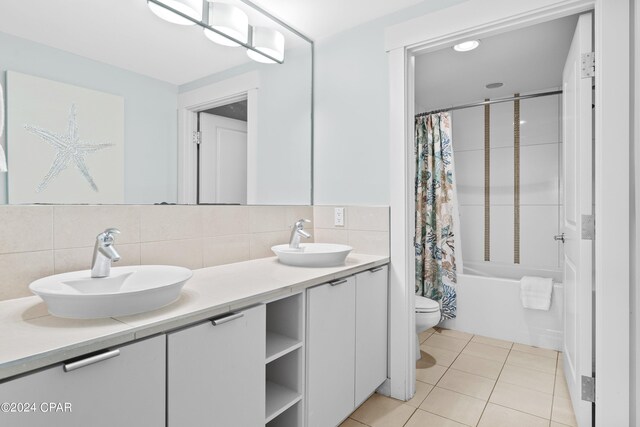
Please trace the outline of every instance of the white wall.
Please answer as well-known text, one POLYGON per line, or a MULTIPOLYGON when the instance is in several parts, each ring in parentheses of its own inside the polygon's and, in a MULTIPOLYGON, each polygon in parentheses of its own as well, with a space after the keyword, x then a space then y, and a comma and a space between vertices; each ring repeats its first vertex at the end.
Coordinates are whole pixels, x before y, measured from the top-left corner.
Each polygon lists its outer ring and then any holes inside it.
MULTIPOLYGON (((559 233, 560 199, 560 161, 562 152, 561 135, 561 96, 555 95, 544 97, 520 100, 520 265, 529 268, 551 270, 561 268, 562 244, 553 240, 553 236, 559 233)), ((452 111, 452 135, 457 189, 460 208, 462 253, 465 261, 480 262, 484 261, 484 106, 452 111)), ((500 264, 514 264, 514 153, 513 102, 491 104, 490 136, 490 262, 500 264)))
MULTIPOLYGON (((125 202, 142 204, 161 202, 177 202, 177 86, 27 40, 0 33, 0 72, 11 70, 125 97, 125 202)), ((0 174, 0 201, 6 202, 6 174, 0 174)), ((0 76, 0 84, 4 84, 4 72, 0 76)))
POLYGON ((314 183, 315 204, 362 204, 389 205, 389 96, 387 55, 384 48, 384 29, 388 26, 443 8, 460 3, 465 0, 443 0, 438 2, 423 2, 419 4, 323 40, 316 41, 315 118, 315 170, 314 183))

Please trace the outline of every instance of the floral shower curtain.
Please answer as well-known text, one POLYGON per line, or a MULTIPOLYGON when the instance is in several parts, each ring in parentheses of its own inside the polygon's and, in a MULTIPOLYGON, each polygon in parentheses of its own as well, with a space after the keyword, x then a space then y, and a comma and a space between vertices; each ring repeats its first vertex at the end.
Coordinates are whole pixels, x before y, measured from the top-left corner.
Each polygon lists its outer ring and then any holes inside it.
POLYGON ((441 313, 444 318, 456 318, 456 272, 455 245, 453 224, 454 208, 453 190, 454 180, 450 114, 447 112, 416 117, 415 136, 415 149, 416 169, 415 192, 416 211, 415 225, 416 294, 438 301, 441 306, 441 313))

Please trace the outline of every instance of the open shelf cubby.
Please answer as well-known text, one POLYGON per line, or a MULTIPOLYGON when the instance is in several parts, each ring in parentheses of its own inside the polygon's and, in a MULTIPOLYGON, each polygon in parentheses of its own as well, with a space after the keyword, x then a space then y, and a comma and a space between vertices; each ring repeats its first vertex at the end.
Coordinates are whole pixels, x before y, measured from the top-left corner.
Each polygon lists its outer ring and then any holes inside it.
POLYGON ((267 303, 266 311, 266 347, 265 352, 266 374, 266 405, 265 422, 268 426, 287 427, 295 427, 301 425, 303 414, 304 341, 304 293, 299 293, 267 303))
POLYGON ((303 294, 302 293, 267 303, 266 326, 266 351, 265 362, 269 363, 302 346, 304 322, 303 321, 303 294))

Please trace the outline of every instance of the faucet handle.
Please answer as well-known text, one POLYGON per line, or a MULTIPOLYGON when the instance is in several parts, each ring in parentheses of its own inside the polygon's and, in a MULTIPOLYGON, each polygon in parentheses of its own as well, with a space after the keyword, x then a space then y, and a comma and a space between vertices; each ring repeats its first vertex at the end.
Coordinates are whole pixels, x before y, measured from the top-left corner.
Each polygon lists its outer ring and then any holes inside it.
POLYGON ((119 229, 115 228, 107 228, 101 233, 97 236, 97 239, 100 240, 104 241, 106 243, 112 243, 114 239, 114 236, 119 234, 121 233, 119 229))
POLYGON ((297 226, 299 226, 303 224, 304 223, 309 223, 312 221, 308 219, 301 218, 294 224, 297 226))

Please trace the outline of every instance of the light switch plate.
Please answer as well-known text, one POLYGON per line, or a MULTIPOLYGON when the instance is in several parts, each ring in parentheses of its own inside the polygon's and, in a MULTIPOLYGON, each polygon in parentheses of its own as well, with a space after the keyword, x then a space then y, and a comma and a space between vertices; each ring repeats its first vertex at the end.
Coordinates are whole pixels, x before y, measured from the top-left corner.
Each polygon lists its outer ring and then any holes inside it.
POLYGON ((345 220, 344 216, 345 212, 345 208, 343 207, 338 207, 334 208, 334 226, 344 226, 344 222, 345 220))

